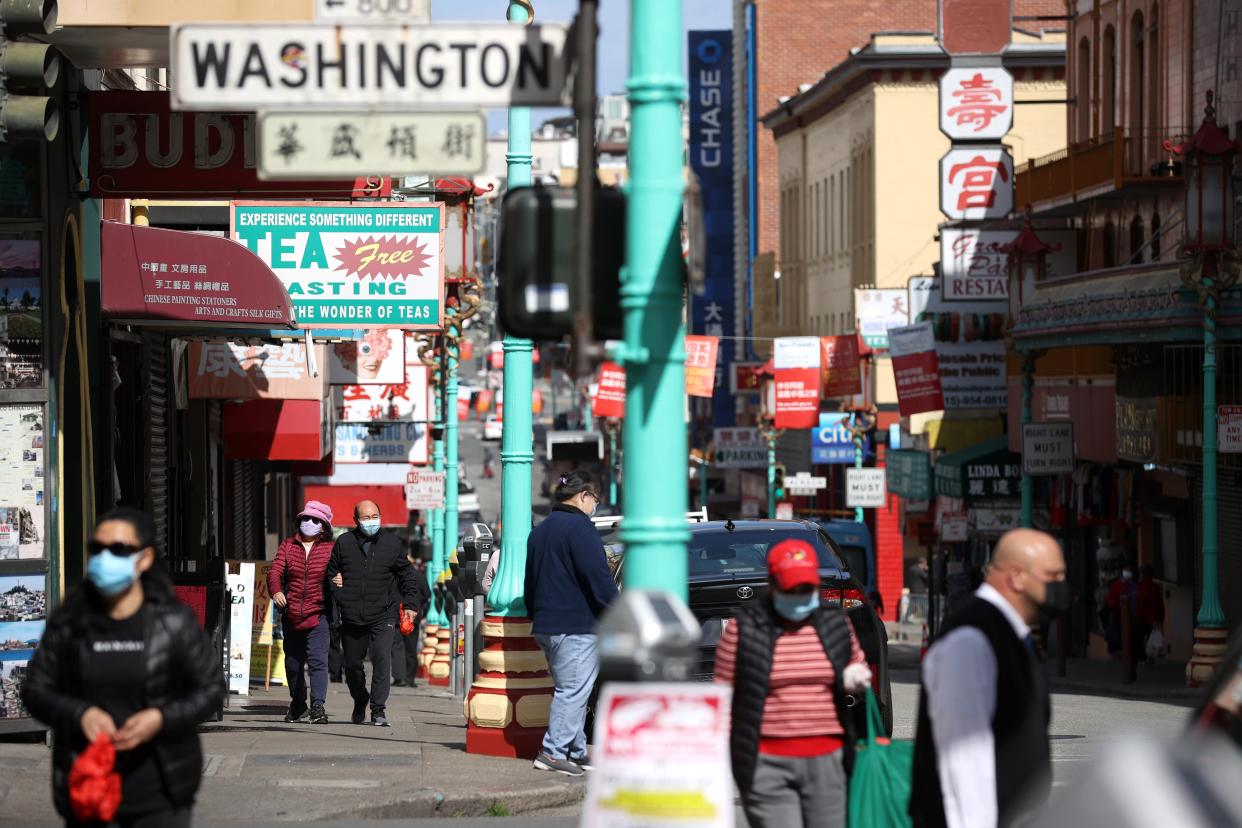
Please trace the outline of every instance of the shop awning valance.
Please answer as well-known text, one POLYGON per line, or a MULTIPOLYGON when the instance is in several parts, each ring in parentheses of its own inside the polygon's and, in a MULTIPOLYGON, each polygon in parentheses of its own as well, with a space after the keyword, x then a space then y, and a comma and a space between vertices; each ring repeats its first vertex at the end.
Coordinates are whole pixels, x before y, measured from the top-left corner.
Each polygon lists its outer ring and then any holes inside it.
POLYGON ((1018 497, 1021 471, 1021 456, 1009 450, 1006 437, 1001 436, 953 453, 943 455, 935 462, 935 492, 939 495, 970 500, 1018 497))
POLYGON ((227 328, 296 328, 293 308, 284 286, 264 261, 243 245, 226 238, 196 233, 106 221, 101 223, 102 309, 104 316, 116 321, 170 328, 198 327, 227 328))

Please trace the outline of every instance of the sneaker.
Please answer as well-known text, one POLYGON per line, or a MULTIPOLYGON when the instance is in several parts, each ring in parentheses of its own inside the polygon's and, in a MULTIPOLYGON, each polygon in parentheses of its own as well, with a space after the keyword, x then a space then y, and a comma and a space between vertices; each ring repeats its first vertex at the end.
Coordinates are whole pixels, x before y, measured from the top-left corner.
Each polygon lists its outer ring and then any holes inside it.
POLYGON ((589 757, 583 757, 579 758, 570 756, 569 761, 579 766, 584 771, 593 771, 595 768, 589 757))
POLYGON ((322 704, 313 704, 310 710, 309 719, 311 724, 326 724, 330 721, 322 704))
POLYGON ((284 718, 284 722, 289 723, 295 723, 307 721, 309 709, 305 703, 293 702, 290 706, 284 718))
POLYGON ((365 697, 360 700, 355 700, 354 706, 351 716, 351 720, 353 724, 363 724, 365 720, 367 710, 369 703, 369 697, 365 697))
POLYGON ((556 759, 541 751, 532 764, 535 769, 555 772, 572 777, 580 777, 584 775, 584 769, 574 762, 567 759, 556 759))
POLYGON ((377 727, 389 727, 391 726, 383 711, 372 712, 370 724, 377 727))

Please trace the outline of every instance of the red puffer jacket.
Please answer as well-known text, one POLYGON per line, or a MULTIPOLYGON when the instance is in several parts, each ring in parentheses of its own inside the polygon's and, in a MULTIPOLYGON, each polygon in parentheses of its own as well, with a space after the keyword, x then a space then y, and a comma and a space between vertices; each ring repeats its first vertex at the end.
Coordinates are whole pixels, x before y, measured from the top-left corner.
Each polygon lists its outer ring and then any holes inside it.
POLYGON ((318 617, 326 611, 326 570, 333 548, 332 540, 320 540, 315 543, 308 555, 298 536, 292 536, 281 543, 267 579, 269 594, 284 592, 287 601, 286 616, 296 629, 302 630, 314 628, 318 623, 318 617))

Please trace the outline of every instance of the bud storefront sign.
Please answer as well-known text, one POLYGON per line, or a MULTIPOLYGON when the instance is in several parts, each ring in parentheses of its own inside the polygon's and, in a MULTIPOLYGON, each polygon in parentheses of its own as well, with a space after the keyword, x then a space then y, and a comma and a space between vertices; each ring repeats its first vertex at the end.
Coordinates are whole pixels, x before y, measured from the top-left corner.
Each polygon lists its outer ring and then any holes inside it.
POLYGON ((267 263, 287 289, 300 327, 438 329, 442 323, 444 286, 443 243, 443 204, 386 203, 364 204, 237 202, 232 204, 231 235, 267 263))
POLYGON ((557 106, 565 103, 567 24, 520 26, 501 24, 444 25, 228 25, 191 23, 172 27, 171 73, 176 79, 173 109, 231 108, 248 109, 312 107, 339 108, 378 106, 393 110, 415 106, 557 106))

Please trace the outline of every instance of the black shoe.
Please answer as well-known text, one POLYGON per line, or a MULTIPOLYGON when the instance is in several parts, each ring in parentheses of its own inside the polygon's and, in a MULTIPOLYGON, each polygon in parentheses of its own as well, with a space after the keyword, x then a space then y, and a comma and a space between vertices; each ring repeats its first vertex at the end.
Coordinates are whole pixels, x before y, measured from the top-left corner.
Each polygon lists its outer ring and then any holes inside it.
POLYGON ((360 700, 355 700, 355 702, 351 717, 352 724, 363 724, 365 720, 367 710, 369 703, 369 697, 364 697, 360 700))
POLYGON ((407 686, 405 681, 399 679, 395 679, 391 681, 391 686, 396 687, 403 687, 407 686))
POLYGON ((330 683, 343 683, 343 674, 330 674, 330 683))
POLYGON ((326 724, 330 721, 322 704, 313 704, 310 709, 309 720, 311 724, 326 724))
POLYGON ((383 710, 378 711, 372 711, 370 724, 377 727, 389 727, 391 726, 383 710))
POLYGON ((293 723, 302 722, 307 719, 309 709, 304 702, 293 702, 290 706, 284 718, 285 723, 293 723))

